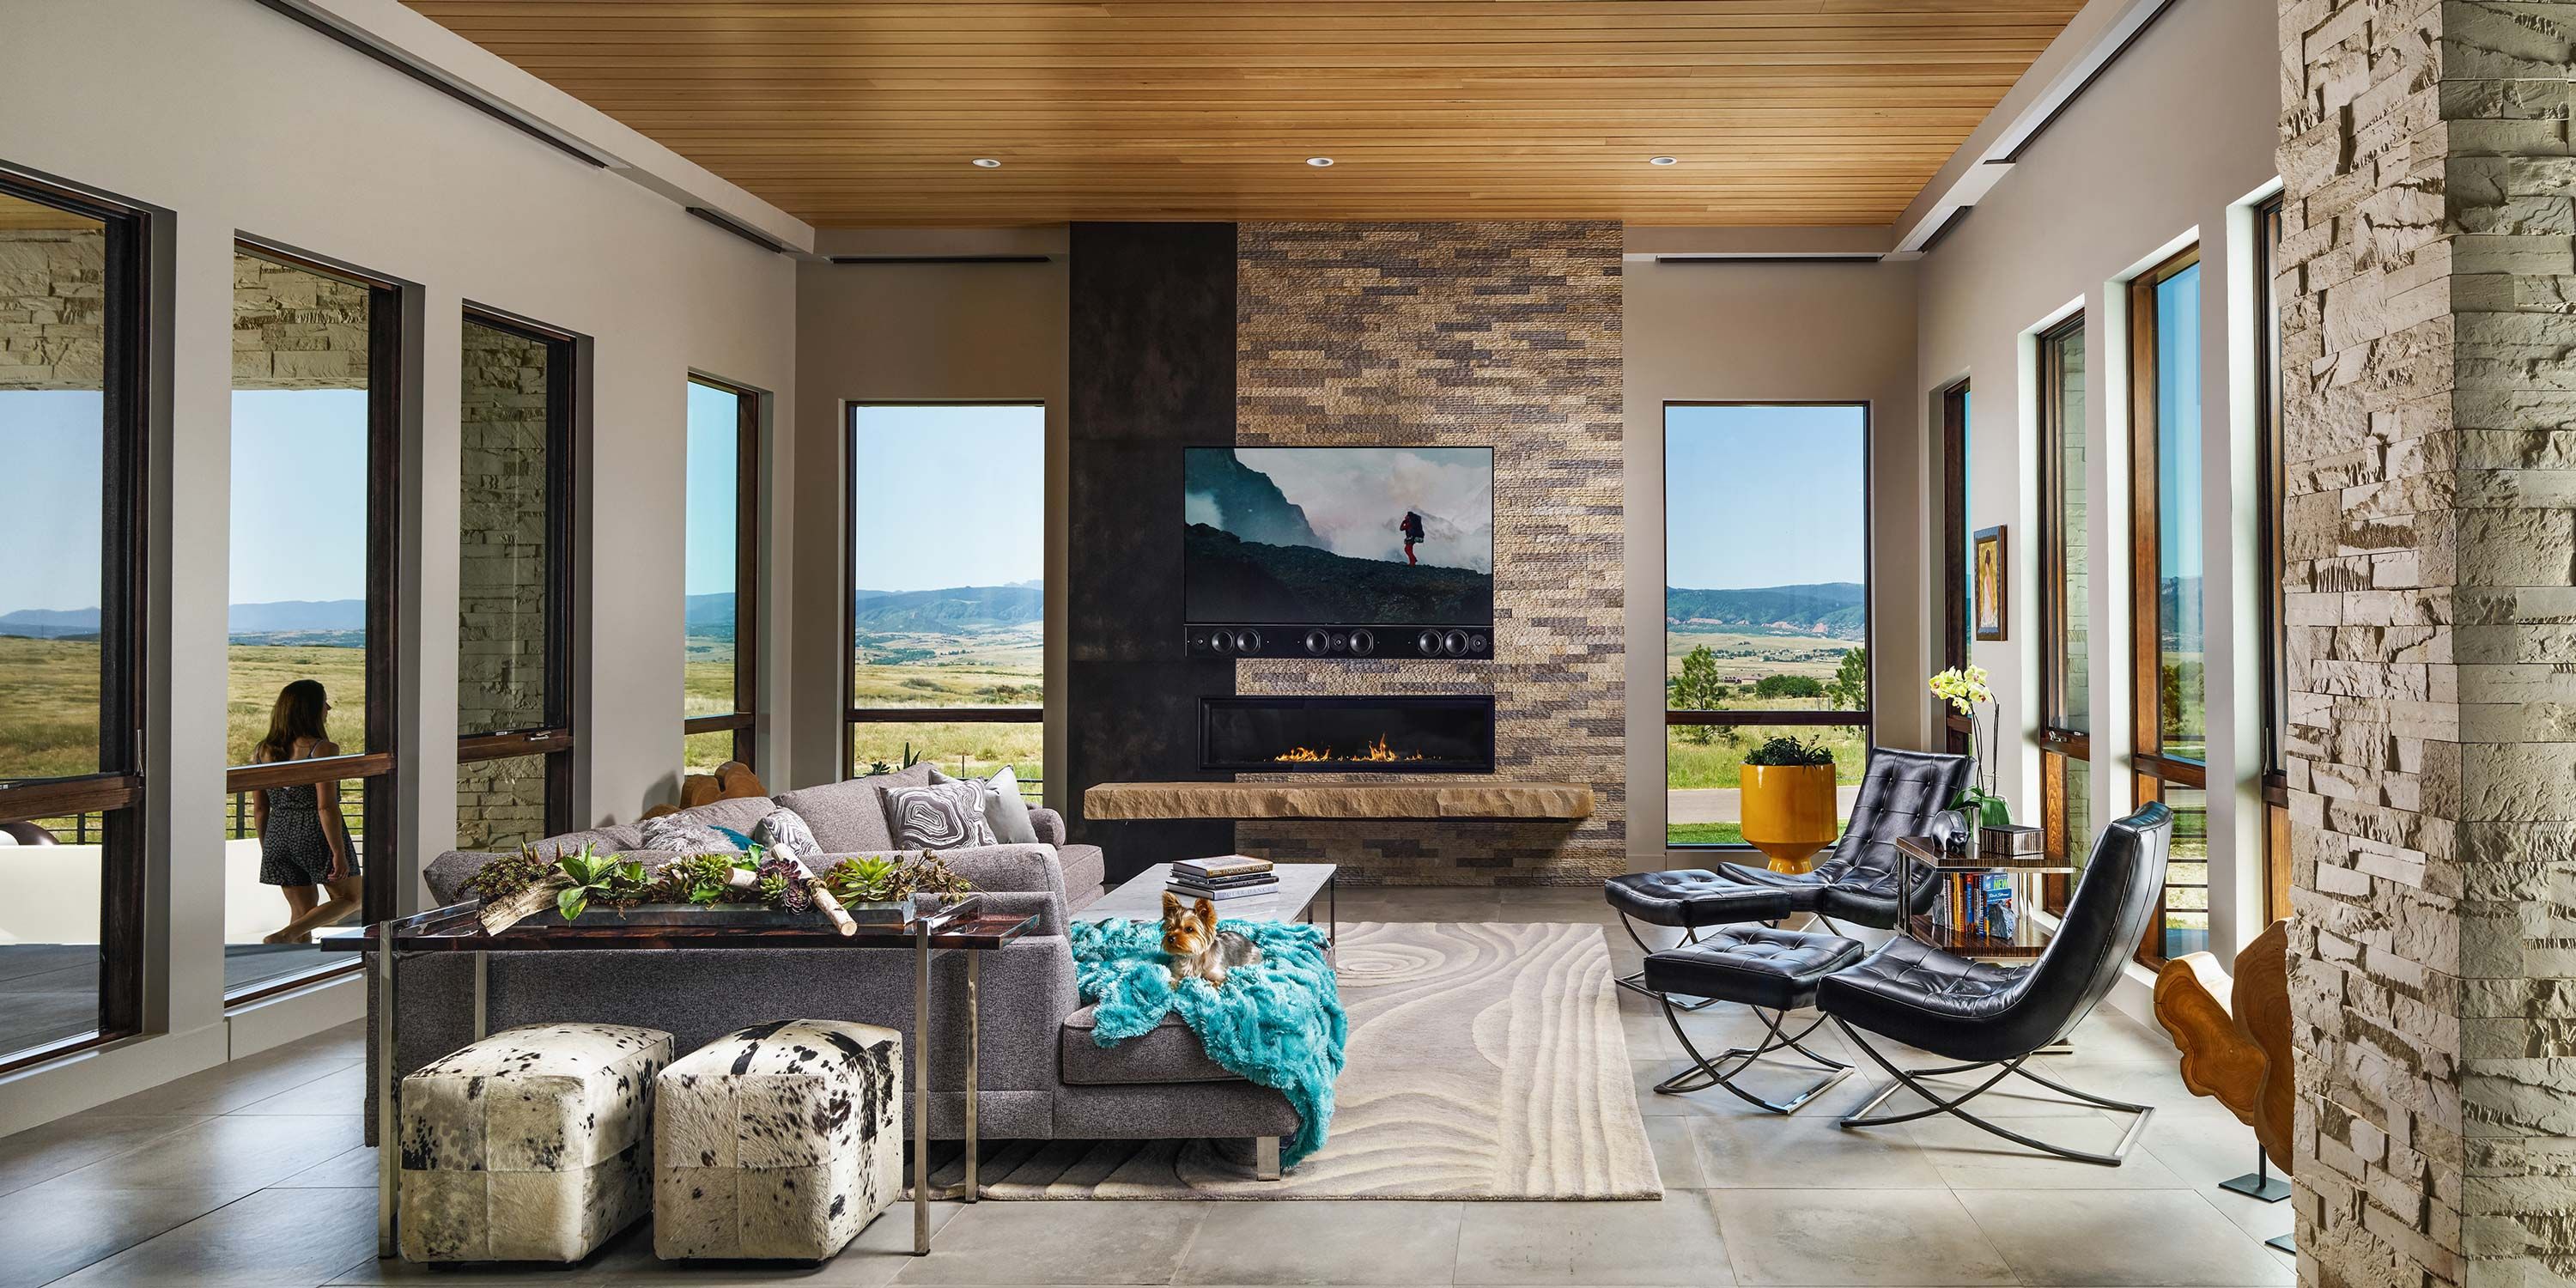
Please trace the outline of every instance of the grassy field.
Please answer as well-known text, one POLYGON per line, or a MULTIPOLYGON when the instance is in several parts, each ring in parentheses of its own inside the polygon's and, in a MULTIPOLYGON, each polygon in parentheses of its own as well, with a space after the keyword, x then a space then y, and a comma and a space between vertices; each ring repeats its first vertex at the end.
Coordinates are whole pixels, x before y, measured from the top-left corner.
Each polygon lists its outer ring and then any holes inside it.
POLYGON ((1839 783, 1857 784, 1867 752, 1862 736, 1848 727, 1746 727, 1710 729, 1711 741, 1705 744, 1688 741, 1686 727, 1667 727, 1667 784, 1670 789, 1738 787, 1742 757, 1771 736, 1789 736, 1825 746, 1835 757, 1839 783), (1730 743, 1727 736, 1731 731, 1737 740, 1730 743))
MULTIPOLYGON (((964 635, 924 634, 867 634, 857 641, 859 657, 853 672, 853 695, 859 707, 901 707, 1038 706, 1043 700, 1043 642, 1040 628, 1032 626, 964 635)), ((907 744, 914 755, 959 776, 982 777, 1007 764, 1025 784, 1043 776, 1043 725, 1033 722, 863 722, 852 725, 853 764, 862 773, 875 761, 900 766, 907 744)))
POLYGON ((1770 674, 1804 675, 1822 682, 1831 681, 1845 651, 1860 646, 1857 642, 1797 634, 1771 634, 1719 629, 1705 630, 1668 625, 1666 636, 1667 676, 1679 674, 1681 659, 1697 647, 1708 646, 1719 661, 1721 672, 1736 683, 1748 683, 1770 674))

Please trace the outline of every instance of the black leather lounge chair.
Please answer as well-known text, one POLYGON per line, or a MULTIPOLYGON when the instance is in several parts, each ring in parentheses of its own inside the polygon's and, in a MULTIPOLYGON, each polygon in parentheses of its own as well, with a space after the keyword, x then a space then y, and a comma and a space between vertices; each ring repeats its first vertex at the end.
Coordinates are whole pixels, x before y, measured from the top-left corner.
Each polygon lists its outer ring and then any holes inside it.
POLYGON ((2173 819, 2166 805, 2151 803, 2104 829, 2048 946, 2032 965, 2011 967, 1971 961, 1909 938, 1898 937, 1855 965, 1819 980, 1815 1005, 1895 1080, 1839 1124, 1846 1128, 1884 1126, 1946 1113, 2019 1144, 2064 1158, 2107 1166, 2120 1166, 2151 1118, 2152 1109, 2079 1091, 2029 1069, 2029 1056, 2063 1038, 2105 997, 2158 912, 2173 819), (2015 1074, 2087 1104, 2136 1115, 2114 1152, 2099 1155, 2037 1139, 1970 1113, 1963 1105, 2015 1074), (1872 1046, 1863 1033, 1878 1035, 1959 1063, 1934 1068, 1900 1069, 1872 1046), (1964 1094, 1929 1087, 1920 1078, 1994 1069, 1964 1094), (1870 1113, 1901 1087, 1924 1099, 1926 1108, 1872 1119, 1870 1113))
MULTIPOLYGON (((1880 748, 1872 751, 1848 826, 1828 857, 1807 874, 1787 875, 1759 866, 1723 863, 1714 868, 1625 874, 1605 881, 1605 899, 1622 914, 1624 930, 1649 954, 1658 950, 1633 929, 1636 922, 1685 930, 1683 944, 1699 943, 1704 928, 1753 922, 1772 923, 1797 911, 1820 914, 1829 928, 1835 916, 1878 929, 1894 929, 1898 919, 1896 838, 1909 835, 1938 835, 1965 822, 1938 818, 1967 784, 1974 763, 1966 756, 1880 748)), ((1616 980, 1623 987, 1663 1000, 1639 972, 1616 980)), ((1915 891, 1914 912, 1929 911, 1934 886, 1925 879, 1915 891)))

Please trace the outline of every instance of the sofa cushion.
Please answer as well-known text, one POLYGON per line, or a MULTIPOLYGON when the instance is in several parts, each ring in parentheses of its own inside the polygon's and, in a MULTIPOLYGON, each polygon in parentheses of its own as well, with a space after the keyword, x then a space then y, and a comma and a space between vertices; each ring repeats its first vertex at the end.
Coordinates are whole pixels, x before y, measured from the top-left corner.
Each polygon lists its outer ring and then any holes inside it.
POLYGON ((1067 1016, 1060 1027, 1059 1072, 1063 1082, 1070 1085, 1106 1085, 1237 1081, 1241 1079, 1209 1058, 1198 1036, 1175 1014, 1167 1014, 1154 1029, 1104 1048, 1095 1041, 1095 1008, 1086 1006, 1067 1016))
POLYGON ((1061 846, 1068 840, 1063 816, 1053 810, 1041 807, 1031 807, 1029 813, 1033 831, 1040 843, 1061 846))
POLYGON ((777 797, 776 804, 795 811, 810 826, 821 849, 828 854, 883 853, 895 849, 880 790, 887 786, 907 787, 929 784, 932 770, 927 764, 917 764, 903 771, 797 790, 777 797))
POLYGON ((1105 876, 1105 858, 1100 847, 1087 845, 1059 845, 1057 851, 1069 910, 1079 910, 1101 897, 1105 876))
POLYGON ((746 797, 720 800, 663 817, 717 828, 748 835, 761 819, 778 807, 777 802, 767 797, 746 797))

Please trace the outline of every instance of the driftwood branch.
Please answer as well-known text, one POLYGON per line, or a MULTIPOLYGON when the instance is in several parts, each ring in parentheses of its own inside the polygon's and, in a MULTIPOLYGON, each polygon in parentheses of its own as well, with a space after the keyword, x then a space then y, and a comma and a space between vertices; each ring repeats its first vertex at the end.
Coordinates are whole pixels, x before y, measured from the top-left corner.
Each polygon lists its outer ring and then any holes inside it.
POLYGON ((558 868, 548 872, 515 894, 487 901, 476 915, 488 934, 498 934, 527 917, 552 909, 556 906, 558 893, 574 884, 571 878, 558 868))

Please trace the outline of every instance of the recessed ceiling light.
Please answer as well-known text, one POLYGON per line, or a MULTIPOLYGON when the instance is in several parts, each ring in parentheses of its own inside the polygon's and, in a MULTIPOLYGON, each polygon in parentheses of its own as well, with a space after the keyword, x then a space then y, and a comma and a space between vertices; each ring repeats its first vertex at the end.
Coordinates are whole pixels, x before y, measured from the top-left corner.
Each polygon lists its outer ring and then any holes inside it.
POLYGON ((1648 158, 1648 164, 1661 167, 1673 166, 1678 164, 1678 158, 1668 155, 1660 155, 1648 158))
POLYGON ((1002 163, 997 159, 986 157, 981 157, 972 159, 972 165, 978 168, 992 169, 1000 167, 1002 163))
POLYGON ((1326 156, 1307 157, 1305 163, 1312 167, 1322 168, 1331 166, 1336 163, 1333 158, 1326 156))

